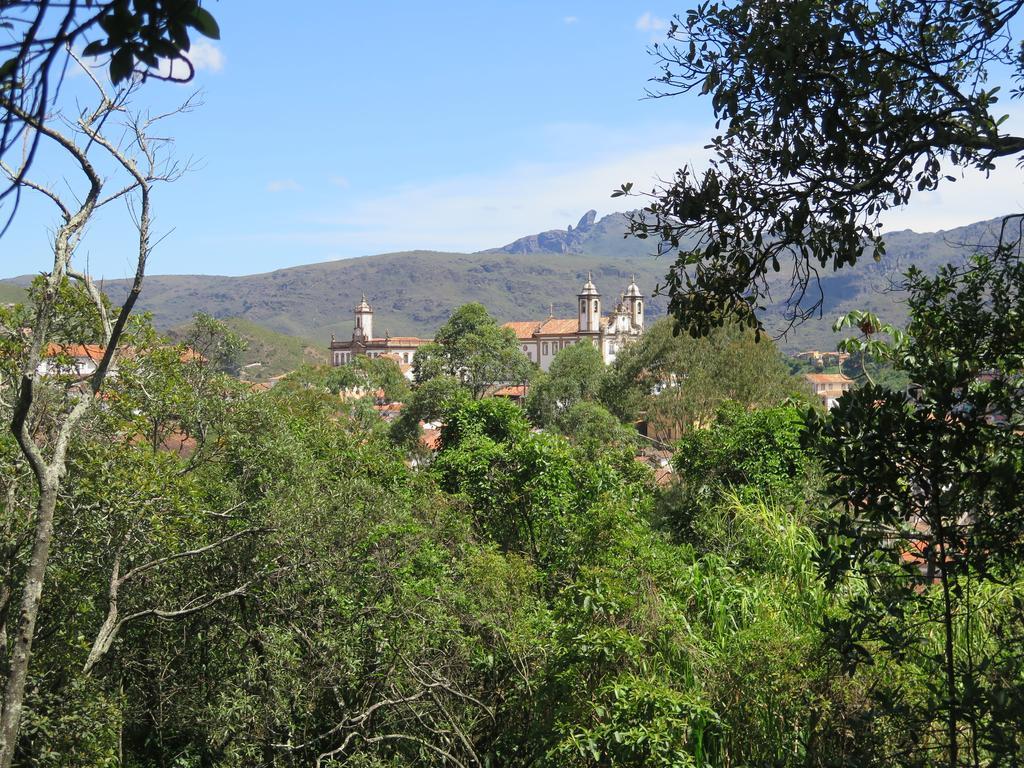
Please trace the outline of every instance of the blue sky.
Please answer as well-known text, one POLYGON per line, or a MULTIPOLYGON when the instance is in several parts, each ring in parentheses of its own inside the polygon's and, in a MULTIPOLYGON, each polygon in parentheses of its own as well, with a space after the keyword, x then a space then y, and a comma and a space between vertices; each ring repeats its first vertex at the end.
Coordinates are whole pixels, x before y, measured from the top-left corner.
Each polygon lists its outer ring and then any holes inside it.
MULTIPOLYGON (((468 251, 500 245, 525 234, 573 223, 590 207, 604 214, 624 207, 608 196, 613 188, 630 179, 643 188, 687 162, 700 163, 713 128, 708 103, 695 97, 644 100, 646 81, 657 71, 647 47, 663 37, 668 18, 685 6, 632 2, 364 2, 313 0, 291 4, 261 0, 222 0, 209 5, 221 24, 222 40, 193 48, 205 106, 173 123, 179 158, 194 158, 196 170, 155 195, 156 230, 167 235, 153 255, 148 273, 246 274, 306 263, 414 248, 468 251)), ((972 178, 945 192, 917 199, 911 208, 894 214, 886 224, 923 230, 946 228, 1020 208, 1019 176, 1011 167, 982 189, 972 178)), ((26 199, 11 231, 0 242, 0 277, 44 270, 53 212, 43 202, 26 199)), ((122 209, 107 211, 91 229, 80 250, 94 275, 124 277, 131 269, 130 233, 122 209)), ((138 100, 159 110, 185 97, 191 86, 148 83, 138 100)), ((63 171, 43 158, 36 168, 43 179, 56 184, 63 171)), ((86 85, 81 78, 68 82, 67 96, 86 85)))

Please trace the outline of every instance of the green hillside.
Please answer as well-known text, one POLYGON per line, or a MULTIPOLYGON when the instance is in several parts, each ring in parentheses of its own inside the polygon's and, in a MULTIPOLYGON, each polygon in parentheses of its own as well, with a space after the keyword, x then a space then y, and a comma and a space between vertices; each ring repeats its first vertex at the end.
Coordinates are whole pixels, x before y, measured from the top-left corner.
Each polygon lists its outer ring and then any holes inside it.
MULTIPOLYGON (((277 332, 246 319, 237 317, 223 319, 226 325, 245 342, 246 347, 240 357, 241 374, 244 379, 258 382, 294 370, 303 364, 321 364, 327 362, 326 350, 321 346, 298 337, 277 332)), ((187 324, 171 329, 170 334, 173 338, 182 338, 186 332, 187 324)))
POLYGON ((23 301, 25 296, 25 292, 23 288, 7 282, 0 282, 0 304, 13 303, 17 303, 23 301))
MULTIPOLYGON (((307 265, 242 277, 182 275, 148 277, 138 308, 151 311, 160 327, 169 328, 186 323, 197 310, 222 318, 241 318, 255 325, 302 339, 323 350, 333 335, 347 339, 352 329, 352 309, 365 291, 375 309, 375 333, 430 336, 455 307, 470 301, 481 301, 501 320, 543 318, 552 306, 556 315, 574 317, 576 292, 591 271, 608 308, 635 273, 642 290, 652 293, 670 265, 669 258, 651 256, 652 243, 624 237, 625 215, 613 214, 587 224, 585 218, 572 230, 556 230, 524 238, 503 248, 473 254, 418 251, 385 254, 307 265)), ((782 349, 831 348, 835 341, 830 329, 834 317, 853 308, 869 308, 899 323, 905 315, 898 295, 888 287, 908 265, 915 264, 928 271, 969 251, 968 246, 991 240, 992 221, 937 233, 893 232, 887 236, 888 253, 881 264, 866 260, 839 272, 822 271, 823 317, 810 319, 778 340, 782 349)), ((785 278, 778 278, 773 298, 780 303, 767 315, 772 332, 781 333, 787 326, 780 307, 789 293, 785 278)), ((647 304, 649 319, 665 313, 666 298, 654 297, 647 304)), ((105 283, 115 302, 126 289, 123 281, 105 283)))

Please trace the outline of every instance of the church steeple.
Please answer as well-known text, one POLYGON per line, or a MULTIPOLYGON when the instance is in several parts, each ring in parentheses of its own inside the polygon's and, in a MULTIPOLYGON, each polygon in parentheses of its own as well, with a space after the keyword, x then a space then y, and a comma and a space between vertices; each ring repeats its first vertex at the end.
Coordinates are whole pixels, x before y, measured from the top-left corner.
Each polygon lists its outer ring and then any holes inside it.
POLYGON ((643 303, 643 296, 635 280, 635 275, 632 275, 630 284, 627 288, 625 295, 625 301, 627 302, 632 324, 637 328, 642 329, 644 324, 643 303))
POLYGON ((373 310, 364 293, 360 303, 354 308, 355 320, 355 326, 353 332, 353 339, 368 339, 373 338, 372 328, 373 316, 373 310))
POLYGON ((601 308, 600 295, 592 280, 592 273, 588 273, 588 279, 578 295, 579 315, 579 333, 598 333, 600 329, 601 308))

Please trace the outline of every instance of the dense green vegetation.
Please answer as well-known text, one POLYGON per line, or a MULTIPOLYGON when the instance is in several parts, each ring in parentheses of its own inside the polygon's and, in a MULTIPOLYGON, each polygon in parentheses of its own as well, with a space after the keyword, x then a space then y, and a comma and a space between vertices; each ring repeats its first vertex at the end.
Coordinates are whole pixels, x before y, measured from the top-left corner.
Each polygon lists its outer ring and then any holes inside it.
MULTIPOLYGON (((346 368, 304 367, 269 391, 256 393, 227 373, 238 338, 222 322, 199 317, 192 339, 207 352, 199 359, 158 338, 142 319, 132 324, 125 341, 133 350, 74 436, 57 511, 53 551, 16 763, 28 765, 210 766, 276 765, 801 766, 926 766, 946 761, 949 715, 982 764, 1021 749, 1019 622, 1019 561, 1017 524, 1014 484, 1024 454, 1017 432, 987 433, 988 404, 1018 423, 1020 390, 1003 383, 972 384, 980 371, 1020 367, 1018 278, 1001 262, 979 262, 974 272, 912 277, 916 323, 887 361, 927 387, 915 411, 895 392, 866 387, 825 422, 800 399, 777 351, 728 328, 700 341, 656 329, 607 370, 584 344, 563 350, 547 374, 537 374, 526 407, 482 395, 473 379, 438 371, 411 392, 393 361, 363 359, 346 368), (878 506, 878 498, 898 498, 907 457, 934 454, 988 457, 985 470, 934 523, 957 566, 925 547, 922 562, 948 563, 926 579, 888 530, 915 535, 920 507, 878 506), (616 412, 655 408, 659 397, 670 397, 690 425, 674 451, 675 483, 660 488, 616 412), (406 416, 389 426, 368 406, 377 387, 408 402, 406 416), (975 546, 961 550, 964 503, 992 510, 975 546), (415 443, 420 419, 444 422, 436 455, 415 443), (981 417, 949 427, 936 408, 951 413, 977 396, 981 417), (651 388, 652 363, 683 381, 658 395, 651 388), (942 597, 947 582, 956 607, 949 634, 943 634, 942 597), (954 647, 953 681, 944 683, 943 636, 954 647), (946 447, 974 436, 979 449, 953 455, 946 447), (858 498, 864 521, 831 501, 858 498), (970 339, 956 331, 968 314, 977 321, 970 339)), ((24 565, 34 484, 11 436, 0 438, 5 523, 4 616, 24 565)), ((477 354, 478 335, 498 326, 469 306, 438 335, 436 360, 477 354)), ((54 378, 34 422, 41 435, 74 392, 73 381, 54 378)), ((83 334, 90 307, 68 285, 56 333, 83 334)), ((24 337, 5 336, 7 365, 23 354, 24 337)), ((941 466, 946 479, 961 471, 956 460, 941 466)))

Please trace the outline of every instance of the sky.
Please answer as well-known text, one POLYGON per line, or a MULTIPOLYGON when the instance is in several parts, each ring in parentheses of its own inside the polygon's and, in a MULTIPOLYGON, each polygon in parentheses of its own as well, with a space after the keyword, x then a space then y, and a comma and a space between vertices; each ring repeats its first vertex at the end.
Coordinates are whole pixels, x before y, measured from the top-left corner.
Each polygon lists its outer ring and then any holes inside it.
MULTIPOLYGON (((149 81, 138 94, 137 105, 156 111, 171 108, 198 87, 204 105, 168 124, 179 160, 191 162, 192 171, 154 193, 155 231, 162 238, 148 265, 148 274, 249 274, 302 264, 412 249, 473 251, 502 245, 524 235, 573 224, 591 207, 602 215, 633 206, 610 198, 611 191, 628 180, 645 190, 686 163, 703 164, 714 127, 708 100, 692 96, 647 100, 644 90, 658 70, 648 48, 664 37, 669 19, 686 6, 624 0, 500 2, 496 0, 409 2, 219 0, 207 4, 221 25, 220 41, 199 41, 191 50, 197 78, 187 86, 149 81)), ((972 174, 934 194, 922 195, 884 220, 887 229, 941 230, 1021 209, 1024 202, 1021 171, 1009 161, 986 180, 972 174)), ((51 203, 26 196, 11 228, 0 242, 0 278, 41 271, 50 263, 49 244, 56 219, 51 203)), ((114 205, 97 218, 80 247, 79 257, 97 277, 121 278, 134 272, 130 222, 123 207, 114 205)), ((62 188, 68 171, 42 154, 34 170, 41 181, 62 188)), ((83 75, 67 79, 61 99, 86 99, 90 85, 83 75)))

